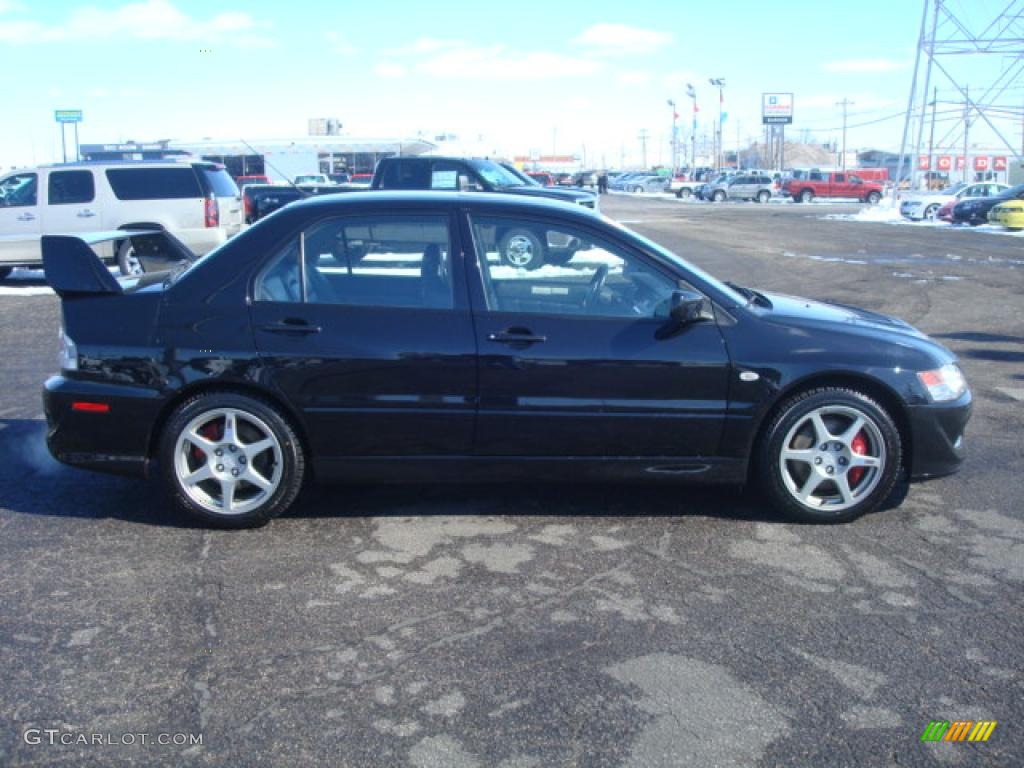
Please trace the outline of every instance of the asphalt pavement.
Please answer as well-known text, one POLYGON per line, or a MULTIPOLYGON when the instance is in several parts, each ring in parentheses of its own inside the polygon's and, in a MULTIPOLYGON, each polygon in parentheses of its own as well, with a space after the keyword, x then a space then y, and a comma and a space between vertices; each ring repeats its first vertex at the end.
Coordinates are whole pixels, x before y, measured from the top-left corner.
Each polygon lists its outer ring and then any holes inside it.
POLYGON ((1020 480, 1024 410, 1024 239, 990 233, 846 220, 860 205, 710 204, 610 195, 602 210, 721 277, 751 286, 844 302, 902 316, 958 353, 977 399, 961 473, 905 489, 901 503, 842 527, 801 526, 780 521, 754 491, 635 485, 341 486, 308 489, 292 513, 255 532, 208 531, 182 520, 163 503, 155 483, 90 474, 58 465, 45 452, 39 387, 57 363, 58 301, 30 280, 0 282, 0 766, 369 766, 544 768, 551 766, 1021 766, 1024 762, 1022 583, 1024 579, 1024 483, 1020 480), (997 721, 987 743, 921 742, 930 721, 997 721))

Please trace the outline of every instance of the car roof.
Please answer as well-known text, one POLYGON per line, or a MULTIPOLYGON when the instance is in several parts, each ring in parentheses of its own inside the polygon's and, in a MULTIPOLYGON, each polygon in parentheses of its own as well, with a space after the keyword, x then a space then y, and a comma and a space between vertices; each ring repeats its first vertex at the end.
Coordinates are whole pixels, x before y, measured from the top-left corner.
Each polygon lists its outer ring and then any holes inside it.
POLYGON ((54 169, 59 170, 85 168, 92 168, 104 166, 127 167, 184 167, 192 165, 219 166, 219 164, 211 161, 190 157, 182 160, 168 159, 136 160, 84 160, 76 162, 42 164, 36 167, 40 169, 54 169))
POLYGON ((575 213, 587 217, 594 215, 592 210, 576 203, 539 196, 503 193, 408 190, 378 191, 371 190, 314 196, 291 203, 288 208, 293 209, 320 208, 334 208, 339 210, 369 206, 385 208, 389 205, 407 205, 411 207, 448 206, 453 205, 486 209, 511 209, 536 212, 575 213))

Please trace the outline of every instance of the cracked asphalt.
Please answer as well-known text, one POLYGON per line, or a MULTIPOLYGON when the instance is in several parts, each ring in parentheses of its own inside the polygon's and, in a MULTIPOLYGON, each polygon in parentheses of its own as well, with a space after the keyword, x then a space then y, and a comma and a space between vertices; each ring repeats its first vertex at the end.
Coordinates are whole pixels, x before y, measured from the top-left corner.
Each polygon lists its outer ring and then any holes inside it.
POLYGON ((801 526, 778 521, 754 491, 610 485, 337 486, 308 489, 293 512, 259 531, 217 532, 194 527, 164 506, 154 483, 85 473, 55 464, 44 451, 39 386, 56 365, 59 304, 32 282, 0 282, 0 750, 3 766, 370 766, 544 768, 552 766, 1014 766, 1024 765, 1021 586, 1024 581, 1024 486, 1020 479, 1024 417, 1024 240, 992 234, 825 219, 858 206, 715 205, 617 196, 604 199, 604 211, 722 277, 757 287, 852 303, 904 317, 958 352, 976 396, 967 463, 958 475, 907 488, 902 503, 842 527, 801 526), (998 720, 988 743, 921 743, 930 720, 998 720), (83 734, 117 741, 142 733, 202 734, 202 745, 77 744, 83 734), (26 743, 27 729, 57 729, 71 744, 26 743))

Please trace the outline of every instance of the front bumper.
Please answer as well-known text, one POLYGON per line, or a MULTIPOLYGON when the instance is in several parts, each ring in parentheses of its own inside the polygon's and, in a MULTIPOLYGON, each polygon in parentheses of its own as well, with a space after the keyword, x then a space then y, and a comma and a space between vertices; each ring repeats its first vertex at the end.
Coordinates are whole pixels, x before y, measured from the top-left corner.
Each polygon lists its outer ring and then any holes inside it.
POLYGON ((151 430, 161 410, 163 398, 156 390, 71 379, 55 374, 44 383, 43 399, 47 425, 47 446, 54 458, 63 463, 92 470, 119 474, 144 475, 148 468, 151 430), (76 402, 108 404, 110 411, 102 412, 77 410, 73 407, 76 402))
POLYGON ((946 403, 934 403, 908 407, 912 442, 912 452, 910 474, 911 480, 918 480, 950 474, 958 470, 965 456, 965 429, 973 407, 972 394, 968 391, 957 400, 946 403))

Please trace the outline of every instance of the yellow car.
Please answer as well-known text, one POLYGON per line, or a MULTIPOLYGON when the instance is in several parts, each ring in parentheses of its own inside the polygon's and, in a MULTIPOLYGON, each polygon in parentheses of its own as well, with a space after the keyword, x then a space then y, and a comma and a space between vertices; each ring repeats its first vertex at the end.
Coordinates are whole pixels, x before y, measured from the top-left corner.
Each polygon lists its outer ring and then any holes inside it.
POLYGON ((1024 200, 1017 199, 1015 200, 1009 200, 996 205, 989 211, 988 218, 991 223, 1001 224, 1007 229, 1011 231, 1019 231, 1024 229, 1024 200))

